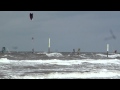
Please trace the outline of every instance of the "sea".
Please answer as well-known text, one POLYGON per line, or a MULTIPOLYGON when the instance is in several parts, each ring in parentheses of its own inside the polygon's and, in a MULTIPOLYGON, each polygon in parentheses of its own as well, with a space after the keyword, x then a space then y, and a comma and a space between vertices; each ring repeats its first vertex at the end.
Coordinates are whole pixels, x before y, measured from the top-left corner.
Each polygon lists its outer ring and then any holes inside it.
POLYGON ((80 52, 80 54, 68 52, 53 52, 49 53, 45 52, 33 52, 35 53, 29 52, 10 52, 6 53, 0 53, 0 79, 120 79, 120 53, 108 53, 108 56, 106 52, 80 52))

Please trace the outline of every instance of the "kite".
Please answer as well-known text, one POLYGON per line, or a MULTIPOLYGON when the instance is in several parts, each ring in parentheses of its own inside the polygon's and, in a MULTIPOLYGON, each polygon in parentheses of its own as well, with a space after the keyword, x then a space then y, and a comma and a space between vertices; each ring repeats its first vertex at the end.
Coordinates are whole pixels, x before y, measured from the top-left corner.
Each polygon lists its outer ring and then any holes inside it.
POLYGON ((31 20, 33 20, 33 13, 29 13, 31 14, 29 15, 31 20))

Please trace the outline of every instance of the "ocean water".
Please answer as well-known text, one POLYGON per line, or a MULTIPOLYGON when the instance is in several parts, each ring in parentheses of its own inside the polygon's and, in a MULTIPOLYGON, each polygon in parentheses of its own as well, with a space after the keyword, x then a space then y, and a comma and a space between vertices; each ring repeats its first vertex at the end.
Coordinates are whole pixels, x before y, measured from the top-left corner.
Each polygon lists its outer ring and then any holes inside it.
POLYGON ((3 53, 5 54, 0 53, 0 79, 120 79, 120 55, 118 52, 117 54, 113 53, 109 53, 108 58, 106 54, 107 53, 102 53, 82 52, 79 55, 68 52, 53 53, 39 52, 34 53, 28 52, 13 52, 9 53, 3 53))

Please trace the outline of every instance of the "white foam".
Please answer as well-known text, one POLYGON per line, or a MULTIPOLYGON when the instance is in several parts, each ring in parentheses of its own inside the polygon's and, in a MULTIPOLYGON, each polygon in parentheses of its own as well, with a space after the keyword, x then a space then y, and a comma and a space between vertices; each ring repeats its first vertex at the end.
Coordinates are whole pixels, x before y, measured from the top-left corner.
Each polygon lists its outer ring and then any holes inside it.
POLYGON ((19 76, 13 75, 12 78, 19 79, 70 79, 81 78, 85 79, 90 78, 88 79, 95 78, 93 79, 98 78, 115 78, 120 77, 120 72, 116 71, 118 72, 114 71, 107 71, 109 72, 103 71, 99 71, 101 72, 87 72, 83 73, 77 72, 56 72, 52 73, 54 72, 47 74, 31 74, 24 76, 19 76))
MULTIPOLYGON (((69 78, 67 79, 72 78, 106 78, 111 77, 118 76, 118 73, 110 72, 103 72, 93 73, 95 72, 87 73, 78 73, 80 72, 74 73, 75 72, 71 73, 53 73, 49 74, 42 78, 69 78)), ((120 77, 120 72, 119 75, 120 77)))
POLYGON ((55 59, 51 60, 9 60, 6 58, 1 58, 0 61, 1 68, 2 68, 4 69, 0 71, 6 73, 6 79, 7 77, 8 76, 11 76, 9 77, 8 78, 26 79, 53 79, 55 78, 60 79, 64 78, 68 79, 79 78, 120 78, 120 73, 119 69, 118 71, 113 70, 101 69, 92 68, 94 69, 87 71, 89 72, 86 72, 86 68, 83 68, 83 70, 80 69, 81 72, 82 70, 82 74, 80 71, 79 73, 79 68, 77 71, 75 67, 69 68, 70 67, 63 69, 65 68, 55 68, 51 69, 47 68, 49 69, 40 68, 36 69, 39 71, 55 71, 57 72, 45 73, 31 73, 27 74, 24 76, 20 76, 20 75, 25 73, 23 72, 28 72, 35 71, 37 70, 33 68, 34 69, 27 68, 29 69, 23 69, 21 70, 20 68, 20 72, 17 68, 18 71, 13 71, 15 70, 10 71, 11 69, 9 68, 9 64, 11 64, 13 66, 29 66, 27 65, 31 66, 42 65, 40 64, 52 65, 56 64, 57 65, 79 65, 86 62, 86 63, 97 64, 103 64, 107 66, 109 64, 116 64, 120 65, 120 60, 116 59, 108 59, 100 60, 102 59, 98 60, 90 59, 74 60, 59 60, 55 59), (66 72, 70 70, 70 71, 72 70, 77 72, 66 72), (4 64, 7 64, 6 67, 4 64), (3 64, 3 67, 2 65, 3 64))
POLYGON ((11 61, 6 58, 1 58, 0 60, 0 64, 3 63, 1 64, 6 63, 4 64, 11 63, 9 62, 11 61))
POLYGON ((108 59, 100 60, 102 59, 97 60, 91 59, 87 59, 84 61, 82 62, 94 63, 107 64, 112 64, 112 63, 116 64, 120 64, 120 60, 116 59, 108 59))
POLYGON ((113 58, 120 57, 120 54, 117 54, 113 55, 109 55, 110 58, 113 58))
POLYGON ((16 65, 24 65, 22 66, 27 65, 32 65, 41 64, 45 64, 49 65, 49 64, 64 65, 68 65, 81 64, 86 62, 87 63, 91 63, 96 64, 94 63, 107 64, 113 64, 111 63, 116 64, 120 64, 120 60, 116 59, 108 59, 104 60, 106 59, 102 60, 101 59, 99 60, 89 59, 75 60, 59 60, 55 59, 49 60, 9 60, 6 58, 1 58, 0 61, 0 63, 8 63, 16 65))
MULTIPOLYGON (((109 58, 113 58, 120 57, 120 54, 112 54, 108 55, 109 58)), ((101 54, 95 54, 102 57, 107 57, 107 55, 101 54)))
POLYGON ((8 56, 11 57, 15 57, 11 55, 4 55, 2 56, 3 58, 8 56))
POLYGON ((64 56, 60 53, 47 53, 45 54, 49 57, 54 57, 52 56, 56 57, 60 57, 64 56))

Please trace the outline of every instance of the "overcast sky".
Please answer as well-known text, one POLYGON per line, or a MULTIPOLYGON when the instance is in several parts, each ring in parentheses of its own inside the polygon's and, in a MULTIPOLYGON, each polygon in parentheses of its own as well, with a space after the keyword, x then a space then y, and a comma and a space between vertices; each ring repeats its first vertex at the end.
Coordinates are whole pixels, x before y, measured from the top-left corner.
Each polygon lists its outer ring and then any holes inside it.
POLYGON ((106 52, 107 48, 107 43, 110 44, 110 52, 112 52, 116 49, 119 53, 120 51, 120 11, 0 11, 0 45, 1 51, 4 46, 10 50, 16 50, 12 47, 18 47, 17 51, 31 51, 34 46, 35 51, 48 51, 48 42, 49 36, 51 39, 51 51, 68 52, 72 52, 73 49, 77 50, 79 47, 81 50, 81 52, 106 52), (110 28, 112 30, 114 34, 117 38, 115 39, 105 40, 106 37, 111 37, 111 33, 109 32, 110 28), (29 17, 29 13, 33 13, 34 15, 33 21, 31 21, 29 17), (34 37, 34 42, 32 42, 32 37, 34 37))

